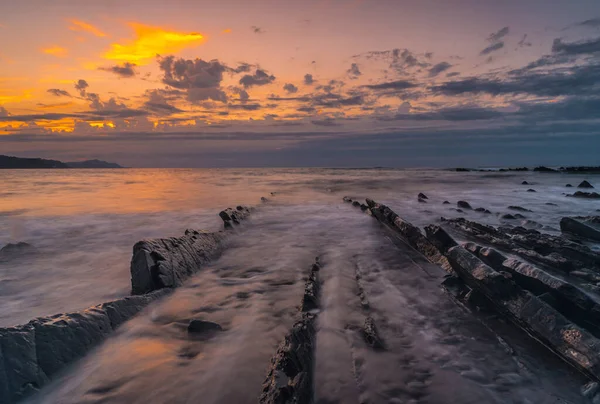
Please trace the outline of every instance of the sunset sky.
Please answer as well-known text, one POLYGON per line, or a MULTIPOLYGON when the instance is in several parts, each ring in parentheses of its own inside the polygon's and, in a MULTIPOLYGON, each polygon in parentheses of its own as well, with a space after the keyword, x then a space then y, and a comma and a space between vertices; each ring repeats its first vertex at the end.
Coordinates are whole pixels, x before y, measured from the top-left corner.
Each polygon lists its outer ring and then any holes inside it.
POLYGON ((555 164, 600 164, 600 1, 596 0, 209 0, 77 0, 21 0, 0 3, 0 154, 73 160, 99 158, 134 167, 277 166, 423 166, 555 164))

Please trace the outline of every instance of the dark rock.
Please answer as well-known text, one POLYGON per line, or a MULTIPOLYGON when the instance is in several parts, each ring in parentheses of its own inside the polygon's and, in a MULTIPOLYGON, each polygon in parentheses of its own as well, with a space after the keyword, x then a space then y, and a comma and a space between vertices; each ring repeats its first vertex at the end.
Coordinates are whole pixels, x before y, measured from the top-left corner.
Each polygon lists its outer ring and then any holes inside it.
POLYGON ((423 193, 419 193, 418 196, 419 199, 430 199, 423 193))
POLYGON ((532 212, 531 210, 518 206, 517 206, 511 205, 513 206, 509 206, 508 209, 524 212, 532 212))
POLYGON ((561 231, 564 233, 568 233, 576 236, 591 240, 600 241, 600 229, 591 226, 587 224, 574 219, 567 217, 561 218, 560 225, 561 231))
POLYGON ((362 211, 366 211, 368 208, 368 206, 364 204, 362 204, 361 203, 360 208, 362 211))
POLYGON ((446 201, 443 202, 443 204, 450 204, 450 202, 446 200, 446 201))
POLYGON ((552 206, 558 206, 557 204, 549 202, 546 202, 545 205, 552 206))
POLYGON ((600 194, 596 192, 587 192, 577 191, 573 194, 569 194, 566 196, 570 197, 574 197, 590 199, 600 199, 600 194))
POLYGON ((528 185, 530 184, 526 181, 522 181, 522 183, 520 184, 524 185, 528 185))
POLYGON ((221 211, 219 214, 219 215, 224 222, 231 221, 232 219, 226 211, 221 211))
POLYGON ((578 186, 578 188, 594 188, 587 180, 583 180, 578 186))
POLYGON ((527 218, 523 215, 518 213, 513 215, 515 216, 514 217, 517 219, 523 219, 527 218))
POLYGON ((421 198, 419 198, 418 201, 420 203, 427 203, 427 201, 421 198))
POLYGON ((365 320, 363 327, 363 336, 366 343, 372 348, 376 350, 381 350, 385 349, 384 344, 379 335, 373 319, 369 315, 365 320))
POLYGON ((456 211, 460 213, 464 213, 465 212, 461 209, 455 209, 456 211))
POLYGON ((57 375, 70 364, 81 358, 92 349, 97 346, 109 335, 123 323, 128 320, 150 303, 168 294, 170 290, 163 290, 140 296, 133 296, 101 304, 80 312, 63 314, 35 319, 24 325, 0 329, 0 402, 5 403, 16 402, 35 392, 57 375))
POLYGON ((540 341, 565 361, 580 370, 596 379, 600 379, 600 354, 597 347, 600 346, 600 341, 586 330, 576 325, 543 300, 524 290, 514 282, 485 264, 462 247, 458 246, 451 248, 448 252, 447 257, 454 270, 471 288, 482 292, 498 311, 540 341))
POLYGON ((352 198, 348 197, 349 196, 344 196, 343 199, 343 201, 347 203, 351 203, 353 201, 352 198))
POLYGON ((210 233, 191 230, 187 230, 184 236, 175 238, 144 240, 134 244, 131 269, 132 294, 138 295, 164 288, 172 288, 180 286, 185 279, 202 268, 211 260, 219 256, 222 250, 222 244, 226 237, 226 233, 221 232, 215 233, 210 233))
POLYGON ((490 212, 489 210, 482 207, 481 207, 474 209, 475 211, 484 213, 489 214, 491 214, 491 210, 490 212))
POLYGON ((572 184, 566 184, 565 187, 573 187, 572 184))
POLYGON ((466 168, 465 168, 456 168, 455 171, 458 172, 469 172, 473 170, 466 168))
POLYGON ((357 207, 359 207, 361 205, 360 202, 356 201, 353 201, 352 204, 352 206, 357 207))
POLYGON ((210 332, 223 331, 223 330, 220 324, 208 321, 197 319, 192 319, 189 324, 187 329, 189 333, 205 333, 210 332))
POLYGON ((265 197, 261 197, 261 201, 262 203, 266 203, 270 201, 265 197))
POLYGON ((459 201, 458 200, 457 205, 459 208, 468 209, 472 209, 471 205, 468 202, 464 201, 459 201))
POLYGON ((28 256, 36 254, 38 251, 35 247, 28 243, 24 242, 19 242, 15 243, 9 243, 0 249, 0 260, 6 260, 15 258, 21 256, 28 255, 28 256))
POLYGON ((424 228, 428 240, 443 254, 448 250, 453 247, 459 244, 442 228, 436 225, 429 225, 424 228))
POLYGON ((508 220, 514 220, 517 218, 514 215, 510 214, 503 214, 501 217, 501 219, 508 220))
POLYGON ((536 192, 536 190, 532 189, 528 189, 527 192, 536 192))
POLYGON ((558 172, 557 170, 543 166, 539 166, 534 168, 533 171, 538 172, 558 172))

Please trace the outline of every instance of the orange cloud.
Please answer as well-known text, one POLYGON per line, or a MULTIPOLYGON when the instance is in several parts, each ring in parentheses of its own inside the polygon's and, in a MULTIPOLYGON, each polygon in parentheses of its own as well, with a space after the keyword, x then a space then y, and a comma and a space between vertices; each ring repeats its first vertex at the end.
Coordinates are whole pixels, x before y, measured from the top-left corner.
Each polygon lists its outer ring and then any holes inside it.
POLYGON ((64 57, 68 54, 68 50, 65 48, 58 46, 53 46, 49 48, 42 49, 42 52, 48 54, 58 57, 64 57))
POLYGON ((229 29, 225 29, 221 32, 224 34, 231 33, 232 31, 232 30, 228 28, 229 29))
POLYGON ((113 43, 108 51, 104 54, 104 58, 113 61, 130 62, 142 65, 155 58, 157 54, 169 54, 176 53, 187 47, 196 46, 203 40, 203 36, 198 33, 183 33, 165 30, 166 29, 135 23, 129 23, 135 32, 135 39, 126 42, 122 44, 117 43, 113 43))
POLYGON ((73 31, 80 31, 87 32, 98 37, 105 37, 108 35, 96 27, 88 23, 73 19, 68 21, 72 24, 69 29, 73 31))

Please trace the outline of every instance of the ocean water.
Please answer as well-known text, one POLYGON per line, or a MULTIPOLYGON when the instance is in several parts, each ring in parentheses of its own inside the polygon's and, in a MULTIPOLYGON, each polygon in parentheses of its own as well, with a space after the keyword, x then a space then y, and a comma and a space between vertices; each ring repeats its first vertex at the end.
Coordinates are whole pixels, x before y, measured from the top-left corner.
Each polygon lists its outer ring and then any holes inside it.
POLYGON ((191 279, 171 296, 153 305, 123 327, 101 347, 66 372, 63 377, 32 399, 36 402, 87 403, 233 403, 256 402, 271 356, 294 320, 310 265, 318 255, 322 262, 324 308, 319 316, 315 390, 317 402, 542 403, 583 402, 578 390, 583 379, 507 325, 497 324, 503 330, 501 340, 472 315, 464 312, 439 288, 440 271, 383 231, 373 219, 341 201, 343 196, 368 197, 387 204, 411 223, 421 226, 439 221, 441 217, 463 217, 498 226, 511 204, 532 210, 522 224, 557 234, 560 217, 599 214, 600 202, 565 197, 567 182, 575 186, 584 179, 600 187, 600 176, 519 172, 456 172, 439 170, 337 169, 256 169, 198 170, 129 169, 123 170, 0 170, 0 245, 24 240, 37 248, 39 253, 0 262, 0 326, 18 325, 38 316, 77 310, 130 294, 129 264, 133 243, 143 238, 179 236, 187 229, 219 230, 223 226, 217 214, 223 208, 244 204, 260 207, 235 235, 223 256, 191 279), (390 348, 384 355, 371 352, 358 343, 356 330, 364 319, 356 293, 356 273, 360 273, 375 317, 390 348), (184 328, 192 317, 218 321, 226 330, 222 337, 207 341, 189 340, 184 328), (455 211, 458 199, 491 210, 493 214, 455 211), (430 197, 425 204, 417 201, 419 191, 430 197), (262 195, 270 201, 261 205, 262 195))

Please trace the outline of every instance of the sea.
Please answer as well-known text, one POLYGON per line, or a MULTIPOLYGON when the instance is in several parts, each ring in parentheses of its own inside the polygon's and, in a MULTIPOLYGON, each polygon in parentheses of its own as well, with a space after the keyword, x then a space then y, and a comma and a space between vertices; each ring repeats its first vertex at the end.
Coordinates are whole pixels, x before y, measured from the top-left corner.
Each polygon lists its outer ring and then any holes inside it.
POLYGON ((509 222, 558 235, 561 217, 599 215, 600 201, 567 197, 583 179, 600 188, 600 175, 562 173, 389 169, 266 168, 262 169, 158 169, 0 170, 0 246, 23 241, 32 245, 37 252, 0 262, 0 328, 23 324, 36 317, 72 312, 131 294, 129 267, 134 243, 142 239, 180 236, 187 229, 218 231, 224 227, 218 211, 239 205, 258 207, 249 220, 240 226, 222 257, 193 277, 170 296, 148 307, 142 314, 123 326, 114 336, 31 399, 33 403, 256 403, 272 354, 294 321, 308 269, 318 256, 323 263, 325 307, 319 317, 315 371, 315 401, 321 403, 583 403, 579 389, 585 380, 507 325, 501 337, 449 298, 417 257, 405 247, 398 247, 371 217, 341 200, 345 196, 385 203, 405 219, 418 226, 441 222, 441 218, 463 217, 495 226, 508 223, 502 216, 512 204, 526 208, 525 218, 509 222), (390 347, 385 353, 366 352, 353 338, 362 319, 356 291, 356 274, 361 274, 375 316, 386 325, 390 347), (228 332, 220 339, 201 343, 185 338, 185 325, 194 317, 222 323, 228 332), (456 204, 460 199, 493 212, 459 211, 456 204), (419 192, 428 196, 424 202, 417 199, 419 192))

